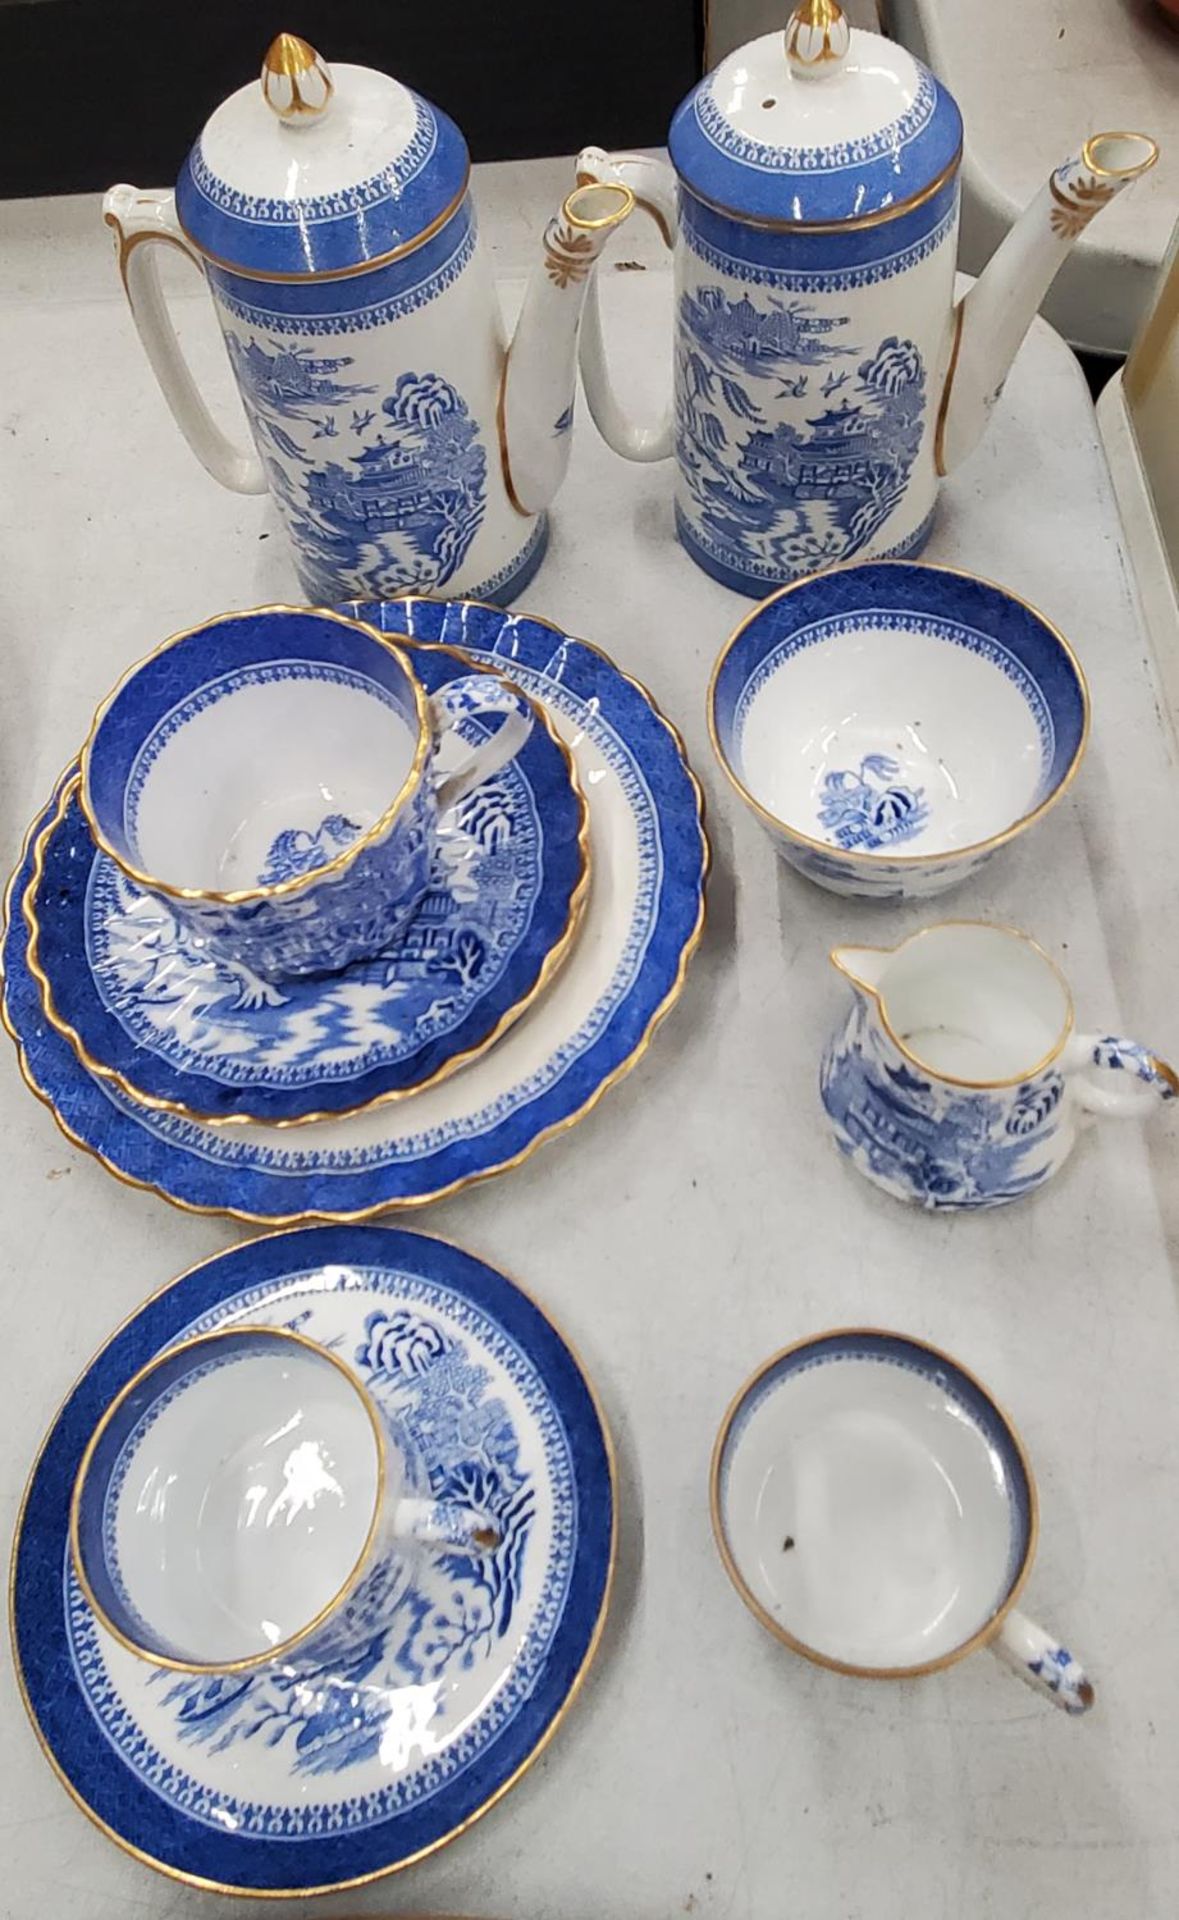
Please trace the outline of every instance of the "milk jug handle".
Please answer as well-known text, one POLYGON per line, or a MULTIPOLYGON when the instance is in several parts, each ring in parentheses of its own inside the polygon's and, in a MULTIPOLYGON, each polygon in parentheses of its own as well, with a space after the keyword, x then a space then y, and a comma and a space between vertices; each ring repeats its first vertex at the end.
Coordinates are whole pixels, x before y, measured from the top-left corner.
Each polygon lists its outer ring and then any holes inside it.
POLYGON ((1077 1035, 1070 1044, 1071 1090, 1079 1106, 1096 1115, 1141 1118, 1160 1103, 1179 1096, 1179 1078, 1174 1069, 1141 1044, 1115 1035, 1077 1035))
MULTIPOLYGON (((619 402, 610 374, 599 301, 600 276, 595 274, 589 287, 582 320, 579 362, 586 396, 596 427, 613 450, 629 459, 646 462, 670 457, 674 447, 672 398, 669 390, 660 414, 655 419, 635 420, 619 402)), ((675 175, 669 165, 650 156, 626 154, 607 155, 601 148, 583 148, 577 162, 578 183, 622 184, 633 192, 636 204, 653 218, 669 251, 673 249, 678 224, 675 175)))
POLYGON ((1094 1703, 1094 1689, 1081 1665, 1062 1643, 1016 1608, 1006 1616, 996 1637, 990 1642, 991 1650, 1024 1681, 1071 1715, 1079 1715, 1089 1710, 1094 1703))
POLYGON ((267 479, 257 453, 238 448, 215 423, 185 361, 167 309, 159 279, 158 249, 162 244, 176 248, 199 267, 203 264, 179 227, 171 192, 139 190, 125 184, 110 188, 103 200, 103 218, 116 235, 119 268, 135 326, 164 396, 189 445, 208 472, 223 485, 236 492, 259 494, 267 491, 267 479))

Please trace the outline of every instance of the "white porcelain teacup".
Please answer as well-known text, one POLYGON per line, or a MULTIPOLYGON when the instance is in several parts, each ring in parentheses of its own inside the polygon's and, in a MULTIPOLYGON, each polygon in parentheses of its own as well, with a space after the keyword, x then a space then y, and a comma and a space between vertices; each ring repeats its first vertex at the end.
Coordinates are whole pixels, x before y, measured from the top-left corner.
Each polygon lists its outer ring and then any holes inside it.
POLYGON ((131 669, 100 708, 82 754, 81 803, 97 845, 138 885, 163 898, 213 952, 265 978, 333 971, 382 951, 405 925, 428 887, 438 817, 515 757, 533 723, 523 697, 493 674, 479 676, 481 697, 471 696, 466 712, 500 716, 496 732, 463 752, 461 763, 441 779, 434 762, 444 735, 457 724, 455 708, 430 701, 405 652, 374 628, 323 609, 274 606, 224 615, 172 638, 131 669))
POLYGON ((796 1652, 837 1671, 873 1678, 907 1678, 940 1670, 985 1645, 1069 1713, 1082 1713, 1093 1703, 1093 1688, 1068 1649, 1014 1607, 1031 1569, 1037 1538, 1037 1498, 1030 1465, 1016 1432, 984 1387, 958 1363, 937 1349, 895 1333, 849 1328, 810 1338, 775 1355, 742 1387, 726 1414, 714 1449, 711 1486, 713 1525, 723 1562, 740 1595, 761 1623, 796 1652))
POLYGON ((290 1330, 244 1325, 187 1340, 165 1350, 132 1378, 104 1413, 83 1455, 71 1502, 70 1537, 74 1566, 93 1611, 111 1634, 150 1664, 196 1672, 237 1672, 297 1658, 300 1664, 318 1665, 381 1628, 412 1578, 415 1552, 443 1549, 492 1553, 501 1539, 495 1520, 462 1501, 432 1499, 403 1440, 395 1436, 357 1375, 331 1351, 290 1330))

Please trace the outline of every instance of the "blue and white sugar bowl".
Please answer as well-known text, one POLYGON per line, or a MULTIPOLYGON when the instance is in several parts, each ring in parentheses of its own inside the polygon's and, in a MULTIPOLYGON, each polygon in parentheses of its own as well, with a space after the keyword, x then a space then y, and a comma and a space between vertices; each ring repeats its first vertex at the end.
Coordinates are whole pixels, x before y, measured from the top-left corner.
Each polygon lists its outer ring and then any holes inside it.
POLYGON ((587 397, 599 428, 615 450, 633 459, 675 458, 678 537, 698 564, 728 587, 759 597, 783 581, 834 563, 918 552, 931 529, 939 477, 953 470, 977 443, 1020 343, 1058 269, 1089 221, 1156 161, 1156 143, 1139 134, 1094 134, 1053 170, 965 300, 954 306, 962 130, 959 108, 942 84, 901 45, 849 26, 836 0, 803 0, 780 29, 735 50, 687 96, 672 121, 668 143, 673 170, 652 157, 582 150, 579 177, 627 186, 657 221, 677 256, 674 402, 659 419, 635 420, 613 392, 593 286, 580 350, 587 397))
POLYGON ((831 570, 778 590, 741 623, 718 657, 708 695, 709 732, 720 764, 783 858, 812 881, 838 893, 886 901, 934 895, 964 880, 998 849, 1033 827, 1065 793, 1079 769, 1089 732, 1089 700, 1084 674, 1068 642, 1046 618, 1018 596, 967 573, 922 563, 881 561, 831 570))
POLYGON ((509 684, 488 673, 485 696, 473 696, 468 711, 488 713, 495 729, 440 775, 438 757, 458 714, 429 700, 404 653, 374 628, 324 610, 269 607, 224 615, 172 637, 130 670, 100 708, 82 753, 80 799, 94 841, 136 885, 164 899, 211 951, 239 968, 247 994, 253 980, 334 971, 381 951, 407 923, 428 886, 439 818, 513 758, 530 733, 531 716, 509 684))
POLYGON ((1146 1117, 1179 1094, 1179 1074, 1145 1045, 1105 1032, 1077 1033, 1071 991, 1060 969, 1033 940, 1013 928, 960 920, 929 926, 891 948, 842 946, 829 956, 855 989, 854 1003, 827 1047, 821 1064, 820 1092, 836 1144, 856 1169, 892 1196, 930 1210, 978 1209, 1008 1203, 1040 1187, 1064 1166, 1087 1116, 1146 1117))

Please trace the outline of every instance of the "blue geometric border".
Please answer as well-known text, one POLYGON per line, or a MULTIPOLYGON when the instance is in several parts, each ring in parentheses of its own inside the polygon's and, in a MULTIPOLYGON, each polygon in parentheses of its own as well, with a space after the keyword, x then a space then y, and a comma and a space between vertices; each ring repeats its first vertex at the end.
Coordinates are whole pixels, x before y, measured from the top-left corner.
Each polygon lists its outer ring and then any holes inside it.
POLYGON ((456 1247, 399 1229, 324 1227, 264 1237, 214 1256, 141 1307, 91 1362, 51 1427, 29 1481, 14 1549, 11 1620, 15 1657, 27 1704, 49 1753, 81 1806, 122 1845, 173 1876, 231 1891, 262 1893, 324 1891, 388 1873, 450 1838, 504 1791, 550 1733, 593 1650, 608 1592, 613 1553, 615 1494, 609 1442, 590 1388, 568 1347, 544 1314, 503 1275, 456 1247), (470 1298, 530 1360, 546 1386, 565 1432, 577 1491, 577 1537, 567 1603, 531 1696, 488 1749, 485 1764, 469 1767, 444 1791, 371 1828, 301 1840, 246 1839, 200 1824, 165 1803, 128 1768, 115 1763, 111 1747, 80 1693, 71 1657, 63 1600, 69 1498, 82 1451, 102 1409, 144 1362, 206 1310, 243 1289, 321 1264, 348 1264, 416 1274, 470 1298))

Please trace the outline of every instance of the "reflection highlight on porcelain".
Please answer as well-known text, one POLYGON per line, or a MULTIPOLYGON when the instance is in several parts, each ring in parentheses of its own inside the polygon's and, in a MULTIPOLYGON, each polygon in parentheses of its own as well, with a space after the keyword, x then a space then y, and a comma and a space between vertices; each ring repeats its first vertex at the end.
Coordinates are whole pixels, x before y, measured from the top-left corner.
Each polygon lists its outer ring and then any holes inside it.
POLYGON ((221 1328, 156 1356, 116 1397, 95 1428, 76 1479, 71 1507, 71 1547, 76 1571, 97 1617, 130 1652, 159 1665, 191 1671, 233 1672, 282 1657, 306 1667, 346 1654, 382 1628, 413 1576, 412 1551, 420 1545, 477 1559, 501 1546, 501 1527, 482 1507, 461 1496, 433 1497, 428 1475, 401 1432, 341 1357, 288 1328, 221 1328))

